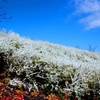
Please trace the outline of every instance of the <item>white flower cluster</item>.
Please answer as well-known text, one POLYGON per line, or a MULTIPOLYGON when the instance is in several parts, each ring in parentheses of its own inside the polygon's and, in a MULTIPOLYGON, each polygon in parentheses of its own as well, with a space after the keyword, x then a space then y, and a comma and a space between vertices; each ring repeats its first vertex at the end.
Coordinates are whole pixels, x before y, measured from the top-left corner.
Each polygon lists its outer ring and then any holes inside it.
MULTIPOLYGON (((52 82, 57 83, 58 86, 60 84, 58 83, 64 79, 65 81, 65 85, 64 89, 68 91, 82 91, 83 87, 84 89, 84 90, 88 87, 88 83, 96 81, 100 82, 100 53, 96 53, 78 49, 70 47, 62 46, 57 44, 53 44, 48 42, 38 41, 33 41, 29 39, 23 38, 22 38, 17 34, 13 32, 6 33, 5 31, 1 31, 0 34, 0 53, 3 52, 8 53, 6 52, 11 52, 11 56, 10 54, 8 58, 9 67, 9 71, 12 72, 16 72, 17 75, 21 75, 24 71, 26 75, 25 78, 24 76, 23 83, 28 77, 31 82, 36 82, 36 86, 38 84, 37 80, 34 79, 37 78, 38 78, 48 82, 52 82), (70 77, 71 82, 67 81, 68 77, 70 77), (66 86, 68 83, 70 86, 66 86), (46 80, 48 79, 49 81, 46 80)), ((46 84, 46 83, 42 83, 45 84, 44 87, 46 84)))

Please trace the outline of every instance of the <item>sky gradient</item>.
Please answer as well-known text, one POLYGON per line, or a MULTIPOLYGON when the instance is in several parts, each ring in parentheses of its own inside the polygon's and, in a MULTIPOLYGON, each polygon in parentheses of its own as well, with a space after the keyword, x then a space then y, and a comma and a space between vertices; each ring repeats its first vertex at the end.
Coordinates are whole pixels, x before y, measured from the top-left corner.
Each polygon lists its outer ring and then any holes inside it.
POLYGON ((2 20, 2 22, 0 22, 0 30, 2 30, 4 28, 7 32, 11 30, 19 34, 24 37, 27 37, 33 40, 37 40, 48 41, 54 43, 63 45, 68 46, 74 47, 78 46, 79 48, 87 50, 89 45, 91 45, 94 47, 96 47, 97 45, 96 51, 98 51, 100 52, 100 19, 100 1, 98 0, 8 0, 7 4, 1 1, 0 2, 0 6, 3 6, 8 15, 6 16, 12 16, 12 19, 10 20, 2 20))

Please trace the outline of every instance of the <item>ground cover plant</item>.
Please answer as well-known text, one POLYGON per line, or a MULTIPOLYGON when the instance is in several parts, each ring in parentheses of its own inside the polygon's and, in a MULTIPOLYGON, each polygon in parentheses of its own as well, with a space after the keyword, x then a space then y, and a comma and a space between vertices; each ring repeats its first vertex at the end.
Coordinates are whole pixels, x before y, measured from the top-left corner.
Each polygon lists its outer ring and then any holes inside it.
POLYGON ((57 44, 53 44, 48 42, 38 41, 33 41, 29 39, 20 37, 19 35, 13 32, 6 33, 5 31, 1 31, 0 34, 0 100, 17 100, 15 99, 22 100, 26 100, 30 99, 35 100, 45 100, 43 99, 50 100, 99 100, 100 98, 100 53, 96 53, 78 49, 69 47, 62 46, 57 44))

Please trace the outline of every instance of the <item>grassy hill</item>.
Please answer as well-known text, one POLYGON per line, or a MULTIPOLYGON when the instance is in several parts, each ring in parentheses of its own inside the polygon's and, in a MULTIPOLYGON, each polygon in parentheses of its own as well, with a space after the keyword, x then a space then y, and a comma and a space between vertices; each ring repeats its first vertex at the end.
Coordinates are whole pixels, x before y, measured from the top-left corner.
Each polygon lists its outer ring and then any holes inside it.
POLYGON ((70 95, 73 91, 74 91, 78 97, 79 96, 83 93, 86 92, 93 90, 96 94, 100 89, 100 53, 86 51, 70 47, 62 46, 58 44, 55 44, 44 41, 35 41, 22 37, 21 37, 17 34, 13 32, 5 33, 7 32, 1 31, 0 34, 0 71, 7 71, 7 75, 11 78, 11 80, 8 85, 15 85, 13 86, 19 85, 23 85, 23 87, 29 91, 37 91, 41 90, 48 94, 52 92, 58 92, 56 91, 62 92, 68 91, 70 95))

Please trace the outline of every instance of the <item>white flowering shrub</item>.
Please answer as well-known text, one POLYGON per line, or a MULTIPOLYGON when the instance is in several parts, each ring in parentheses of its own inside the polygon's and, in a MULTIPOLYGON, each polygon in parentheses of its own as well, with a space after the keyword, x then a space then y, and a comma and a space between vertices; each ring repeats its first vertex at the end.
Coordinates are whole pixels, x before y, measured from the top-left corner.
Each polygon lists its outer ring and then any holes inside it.
POLYGON ((100 53, 96 53, 78 49, 69 47, 62 46, 57 44, 53 44, 48 42, 38 41, 33 41, 29 39, 26 38, 22 38, 17 34, 13 32, 6 33, 5 31, 1 31, 0 34, 0 67, 3 71, 4 68, 8 73, 8 76, 12 79, 9 84, 12 85, 18 84, 18 83, 22 85, 30 91, 35 91, 42 90, 47 92, 58 91, 63 91, 61 92, 67 91, 70 93, 74 92, 78 95, 83 92, 88 91, 91 89, 95 91, 100 88, 100 53), (20 83, 18 79, 18 78, 20 78, 20 83))

